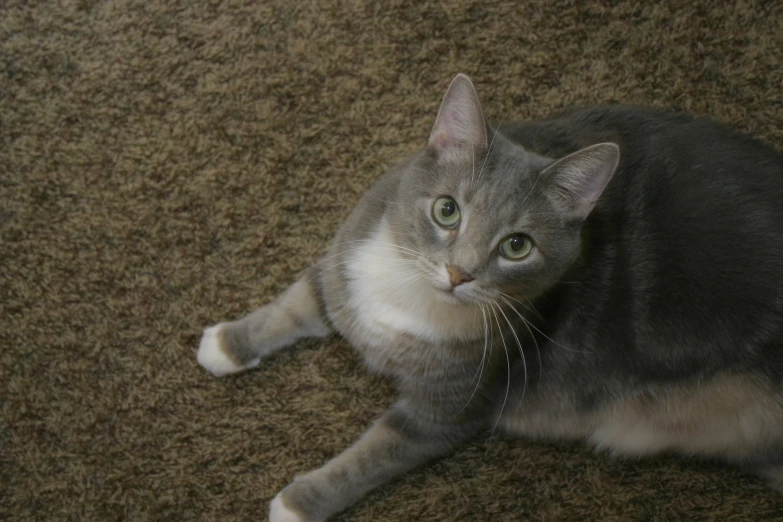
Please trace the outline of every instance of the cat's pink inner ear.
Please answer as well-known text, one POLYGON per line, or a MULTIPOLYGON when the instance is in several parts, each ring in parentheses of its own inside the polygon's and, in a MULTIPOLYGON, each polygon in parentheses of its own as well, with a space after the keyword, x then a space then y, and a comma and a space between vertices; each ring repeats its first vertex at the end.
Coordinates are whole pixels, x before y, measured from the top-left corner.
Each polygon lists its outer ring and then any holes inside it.
POLYGON ((448 147, 449 141, 449 137, 448 133, 444 130, 439 130, 434 132, 430 139, 430 144, 435 147, 439 149, 443 149, 448 147))
POLYGON ((462 119, 459 117, 458 113, 454 110, 449 110, 446 114, 444 118, 446 125, 458 125, 462 123, 462 119))
POLYGON ((592 210, 607 185, 613 176, 618 164, 620 151, 618 146, 613 143, 601 143, 587 147, 559 160, 542 172, 542 176, 549 178, 551 182, 550 193, 559 204, 560 208, 564 213, 580 219, 585 219, 592 210))
POLYGON ((435 125, 429 139, 429 145, 441 152, 448 149, 453 152, 468 151, 472 148, 486 147, 486 127, 478 96, 472 83, 467 76, 460 74, 451 83, 442 103, 435 125))

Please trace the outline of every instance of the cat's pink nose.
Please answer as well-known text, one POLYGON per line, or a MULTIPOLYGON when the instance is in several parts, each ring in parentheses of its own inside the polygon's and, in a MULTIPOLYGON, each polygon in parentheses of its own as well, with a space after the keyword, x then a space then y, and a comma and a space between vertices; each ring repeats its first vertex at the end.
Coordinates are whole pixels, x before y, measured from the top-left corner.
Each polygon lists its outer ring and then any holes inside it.
POLYGON ((463 283, 472 281, 474 278, 463 269, 455 265, 446 264, 446 268, 449 274, 451 285, 455 287, 463 283))

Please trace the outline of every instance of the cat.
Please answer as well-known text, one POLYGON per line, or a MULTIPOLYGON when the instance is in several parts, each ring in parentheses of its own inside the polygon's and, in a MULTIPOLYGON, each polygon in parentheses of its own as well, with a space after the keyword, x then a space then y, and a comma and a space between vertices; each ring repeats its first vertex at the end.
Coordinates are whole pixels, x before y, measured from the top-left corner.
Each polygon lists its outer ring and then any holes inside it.
POLYGON ((783 157, 776 150, 706 118, 628 106, 609 106, 567 111, 547 121, 491 126, 486 122, 475 87, 462 73, 450 83, 425 148, 393 167, 362 199, 340 229, 327 256, 274 301, 236 322, 221 323, 203 331, 197 361, 217 377, 245 370, 303 337, 324 337, 337 331, 361 354, 369 370, 394 378, 400 398, 355 444, 320 468, 298 477, 270 502, 270 522, 321 521, 353 504, 368 491, 421 464, 447 454, 469 438, 497 428, 513 436, 580 439, 617 454, 639 456, 669 451, 722 459, 765 477, 773 487, 783 491, 783 157))

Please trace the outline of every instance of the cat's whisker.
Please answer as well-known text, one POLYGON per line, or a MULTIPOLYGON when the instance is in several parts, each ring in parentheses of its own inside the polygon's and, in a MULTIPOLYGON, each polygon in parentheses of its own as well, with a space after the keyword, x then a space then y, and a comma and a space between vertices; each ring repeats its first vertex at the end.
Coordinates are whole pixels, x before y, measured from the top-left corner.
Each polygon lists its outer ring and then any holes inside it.
MULTIPOLYGON (((363 249, 363 246, 357 246, 352 248, 347 248, 326 257, 307 267, 304 271, 314 268, 334 258, 353 252, 359 251, 363 249)), ((411 252, 390 246, 382 245, 377 245, 375 246, 398 252, 404 256, 399 260, 404 261, 415 261, 414 257, 411 252), (411 256, 413 257, 406 257, 411 256)), ((418 254, 414 256, 418 257, 418 254)))
POLYGON ((402 246, 394 243, 377 241, 376 245, 388 248, 393 248, 399 251, 407 252, 413 255, 418 256, 422 256, 423 254, 417 250, 402 246))
MULTIPOLYGON (((406 220, 404 215, 401 219, 391 219, 387 216, 385 220, 387 224, 395 226, 401 229, 405 229, 411 225, 410 219, 406 220)), ((404 237, 403 235, 399 237, 404 237)))
POLYGON ((487 350, 487 317, 483 305, 479 304, 479 308, 482 314, 484 329, 484 347, 481 360, 478 369, 471 382, 478 376, 478 380, 476 381, 476 385, 473 391, 465 405, 460 411, 458 415, 462 413, 467 408, 478 389, 481 384, 481 378, 482 378, 485 365, 485 361, 487 350))
MULTIPOLYGON (((370 243, 375 246, 387 248, 391 248, 398 250, 405 251, 418 256, 422 256, 422 253, 416 250, 393 243, 385 241, 382 241, 376 238, 366 238, 368 239, 363 239, 339 242, 332 245, 332 248, 339 246, 348 244, 353 243, 370 243)), ((357 247, 361 249, 361 246, 357 247)))
MULTIPOLYGON (((481 180, 485 166, 493 146, 496 137, 500 126, 499 124, 496 128, 489 146, 481 168, 478 176, 476 182, 477 184, 481 180)), ((502 121, 501 124, 502 126, 502 121)))
POLYGON ((502 333, 502 329, 497 314, 494 309, 497 304, 495 303, 490 304, 490 308, 495 318, 498 328, 499 335, 500 335, 506 357, 507 365, 507 387, 503 402, 497 419, 490 433, 493 435, 502 416, 503 411, 509 395, 511 376, 511 365, 506 343, 502 333))
POLYGON ((539 180, 542 176, 539 173, 530 189, 525 197, 522 201, 519 206, 523 207, 524 204, 534 192, 534 191, 539 180))
POLYGON ((522 306, 527 310, 533 313, 540 319, 545 322, 544 318, 533 306, 528 299, 529 306, 510 295, 496 290, 495 292, 500 295, 508 299, 510 299, 516 302, 522 306))
POLYGON ((530 327, 534 329, 542 336, 555 345, 568 351, 575 353, 593 353, 592 351, 580 350, 575 350, 562 345, 555 341, 551 338, 545 334, 538 328, 533 324, 525 319, 516 309, 512 307, 514 310, 522 319, 530 327))
MULTIPOLYGON (((378 291, 378 293, 384 293, 389 289, 394 288, 398 291, 406 291, 410 284, 419 278, 420 274, 417 268, 399 273, 389 280, 385 286, 378 291)), ((342 312, 347 307, 351 305, 351 301, 350 298, 346 298, 344 304, 339 309, 332 312, 331 315, 335 316, 342 312)), ((360 311, 358 308, 347 320, 347 322, 352 322, 358 315, 360 311)))
POLYGON ((475 183, 474 182, 475 170, 475 146, 473 141, 473 137, 472 134, 470 138, 471 146, 471 170, 472 168, 471 177, 471 184, 475 183))
POLYGON ((546 324, 546 320, 541 313, 538 312, 538 311, 531 300, 524 297, 522 297, 523 300, 527 302, 530 308, 537 317, 542 320, 544 324, 546 324))
MULTIPOLYGON (((339 272, 325 277, 322 275, 335 268, 355 261, 352 258, 323 268, 315 275, 310 280, 318 278, 320 283, 331 280, 333 278, 339 275, 344 275, 339 272)), ((418 261, 414 260, 406 260, 396 260, 395 263, 402 265, 414 266, 418 265, 418 261)), ((376 255, 369 256, 363 256, 364 259, 375 260, 382 262, 388 260, 388 258, 376 255)))
MULTIPOLYGON (((398 279, 403 279, 404 277, 418 272, 418 269, 410 269, 396 274, 393 278, 388 281, 386 286, 378 292, 383 292, 398 282, 398 279)), ((337 301, 336 304, 345 305, 334 312, 339 313, 350 301, 350 296, 346 295, 342 301, 337 301)), ((332 278, 328 278, 323 281, 327 281, 332 278)))
POLYGON ((528 324, 528 320, 524 318, 520 312, 508 301, 503 297, 501 295, 501 299, 521 318, 523 324, 527 329, 536 348, 539 366, 539 374, 543 371, 543 367, 542 358, 539 346, 533 332, 528 324))
MULTIPOLYGON (((357 247, 343 250, 320 260, 303 270, 305 272, 318 266, 324 263, 329 260, 354 251, 362 250, 362 245, 357 247)), ((399 249, 403 247, 393 248, 392 246, 382 245, 377 245, 383 248, 387 248, 397 250, 400 254, 410 255, 414 252, 408 252, 399 249)), ((412 259, 401 259, 400 261, 406 262, 409 261, 415 261, 412 259)), ((422 255, 417 253, 416 255, 418 256, 422 255)), ((312 281, 312 277, 308 282, 312 281)), ((363 239, 358 241, 364 241, 363 239)), ((349 242, 343 242, 346 243, 351 243, 349 242)))
MULTIPOLYGON (((383 293, 390 289, 391 289, 398 285, 401 287, 406 282, 408 282, 409 276, 419 276, 418 269, 412 269, 398 273, 390 279, 386 281, 386 285, 379 290, 378 293, 383 293)), ((334 312, 335 314, 341 312, 346 306, 350 304, 350 297, 346 296, 344 304, 341 308, 334 312)))
MULTIPOLYGON (((335 274, 324 279, 320 277, 322 274, 335 268, 355 261, 353 258, 348 260, 342 261, 320 269, 317 274, 313 275, 307 282, 311 282, 315 279, 319 279, 319 282, 327 281, 339 274, 335 274)), ((416 265, 418 261, 410 259, 402 259, 394 261, 397 263, 407 265, 416 265)), ((367 256, 366 259, 375 259, 381 261, 387 260, 387 258, 379 256, 367 256)))
POLYGON ((401 205, 401 203, 385 200, 374 196, 368 193, 367 192, 366 196, 372 199, 389 204, 396 205, 401 205))
POLYGON ((528 371, 527 369, 526 360, 522 346, 522 345, 515 331, 511 322, 505 313, 502 309, 502 307, 498 306, 498 309, 503 316, 507 323, 518 345, 520 354, 521 355, 524 375, 524 382, 523 386, 522 397, 526 395, 528 380, 528 371))
POLYGON ((410 274, 412 277, 405 278, 405 281, 389 281, 393 283, 390 288, 383 291, 390 290, 392 295, 397 295, 402 293, 404 298, 411 299, 407 296, 406 289, 407 291, 407 286, 411 281, 419 278, 419 271, 415 269, 404 273, 410 274))
MULTIPOLYGON (((372 246, 376 248, 394 251, 405 256, 406 260, 409 256, 412 258, 421 256, 421 254, 415 251, 389 243, 389 244, 376 243, 372 246)), ((358 247, 347 249, 342 251, 337 255, 355 250, 359 250, 363 249, 363 246, 358 246, 358 247)))

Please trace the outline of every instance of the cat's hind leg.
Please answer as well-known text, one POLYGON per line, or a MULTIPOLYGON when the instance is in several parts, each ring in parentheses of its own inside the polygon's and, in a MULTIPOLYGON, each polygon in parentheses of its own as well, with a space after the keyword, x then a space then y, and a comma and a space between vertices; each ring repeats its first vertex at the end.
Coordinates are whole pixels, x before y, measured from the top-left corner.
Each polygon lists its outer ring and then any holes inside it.
POLYGON ((259 364, 260 360, 304 337, 324 337, 332 332, 324 313, 313 272, 309 271, 275 300, 237 321, 221 323, 205 329, 202 336, 197 356, 198 362, 215 376, 219 377, 252 368, 259 364))
POLYGON ((762 477, 766 479, 769 485, 774 489, 783 494, 783 465, 780 466, 766 469, 761 473, 762 477))
POLYGON ((783 446, 775 450, 765 452, 746 462, 740 464, 741 468, 762 478, 774 489, 783 494, 783 446))

